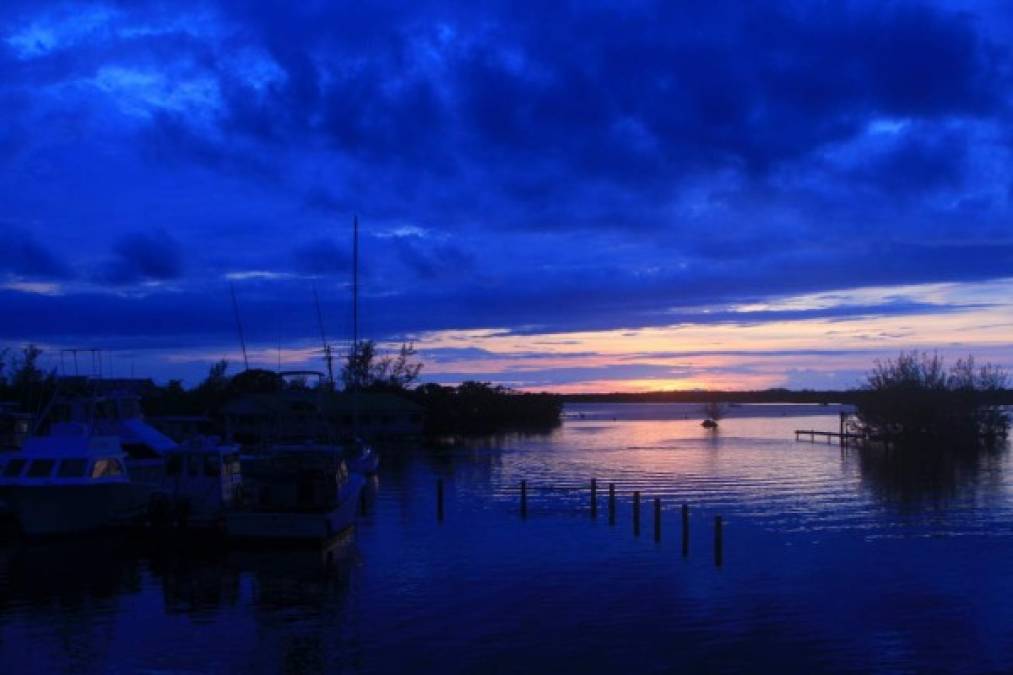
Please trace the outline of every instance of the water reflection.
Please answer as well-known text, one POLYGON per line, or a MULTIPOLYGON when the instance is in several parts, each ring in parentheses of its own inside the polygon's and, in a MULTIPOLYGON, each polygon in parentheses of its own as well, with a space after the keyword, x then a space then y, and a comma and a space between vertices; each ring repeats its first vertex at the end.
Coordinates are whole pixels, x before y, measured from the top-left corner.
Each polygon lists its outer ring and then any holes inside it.
POLYGON ((1008 446, 997 448, 957 451, 944 448, 936 449, 887 450, 880 448, 867 448, 848 450, 857 458, 864 486, 879 500, 892 507, 907 511, 954 508, 964 505, 987 505, 1001 502, 1005 488, 1003 470, 1008 460, 1008 446))
POLYGON ((0 669, 4 672, 465 672, 546 670, 593 672, 659 671, 1010 671, 1013 580, 1005 572, 1013 563, 1013 499, 1008 452, 910 469, 881 454, 842 453, 836 445, 794 443, 794 428, 837 429, 837 416, 744 415, 725 418, 716 434, 677 414, 638 411, 632 420, 611 409, 607 419, 571 419, 550 434, 501 437, 437 448, 387 448, 378 480, 372 483, 355 534, 330 551, 235 550, 203 540, 110 538, 38 543, 0 540, 0 669), (713 525, 716 515, 725 517, 723 565, 714 566, 713 525), (632 492, 641 492, 644 505, 641 537, 632 536, 632 492), (662 499, 664 524, 661 542, 652 537, 652 498, 662 499), (609 528, 605 501, 609 482, 617 486, 617 525, 609 528), (689 503, 692 523, 684 557, 679 507, 689 503), (436 521, 435 482, 446 484, 446 519, 436 521), (589 479, 598 478, 599 517, 590 518, 589 479), (519 481, 529 483, 528 518, 518 514, 519 481))

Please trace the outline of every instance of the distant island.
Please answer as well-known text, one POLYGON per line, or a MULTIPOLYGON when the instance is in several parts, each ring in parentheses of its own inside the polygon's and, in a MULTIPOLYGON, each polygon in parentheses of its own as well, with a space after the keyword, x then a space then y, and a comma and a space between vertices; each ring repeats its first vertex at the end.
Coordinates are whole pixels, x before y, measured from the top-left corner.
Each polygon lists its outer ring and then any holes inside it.
MULTIPOLYGON (((772 388, 760 390, 687 390, 629 393, 623 392, 568 394, 559 396, 566 403, 705 403, 713 401, 727 403, 787 403, 810 404, 843 404, 858 405, 869 398, 870 392, 865 389, 831 390, 793 390, 785 388, 772 388)), ((1013 389, 1004 389, 998 395, 998 404, 1003 405, 1013 405, 1013 389)))

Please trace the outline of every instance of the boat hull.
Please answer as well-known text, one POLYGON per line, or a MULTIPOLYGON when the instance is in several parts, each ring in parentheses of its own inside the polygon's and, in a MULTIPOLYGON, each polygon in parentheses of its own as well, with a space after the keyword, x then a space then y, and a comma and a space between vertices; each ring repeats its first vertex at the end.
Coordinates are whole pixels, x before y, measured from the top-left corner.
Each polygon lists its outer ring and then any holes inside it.
POLYGON ((33 536, 68 534, 121 526, 144 515, 144 502, 138 498, 137 490, 129 484, 119 482, 81 485, 4 486, 0 491, 0 501, 4 502, 24 533, 33 536))
POLYGON ((323 542, 339 535, 354 525, 359 499, 366 479, 353 473, 342 488, 341 499, 333 509, 326 511, 270 511, 236 510, 227 513, 225 519, 226 534, 229 538, 243 540, 279 540, 313 542, 323 542))

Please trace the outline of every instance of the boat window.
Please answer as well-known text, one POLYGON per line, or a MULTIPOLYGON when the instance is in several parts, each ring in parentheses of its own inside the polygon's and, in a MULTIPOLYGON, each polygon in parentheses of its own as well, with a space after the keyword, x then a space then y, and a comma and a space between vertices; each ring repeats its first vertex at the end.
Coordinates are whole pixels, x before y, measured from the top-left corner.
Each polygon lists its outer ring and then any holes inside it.
POLYGON ((17 477, 22 471, 27 462, 25 459, 11 459, 6 465, 3 470, 3 476, 9 478, 17 477))
POLYGON ((92 467, 91 478, 100 478, 113 477, 122 475, 123 471, 122 466, 118 460, 113 458, 97 459, 92 467))
POLYGON ((68 478, 77 478, 82 477, 86 474, 87 463, 87 459, 67 459, 60 462, 57 472, 57 477, 68 478))
POLYGON ((166 463, 166 467, 167 475, 172 476, 177 476, 182 473, 183 463, 183 457, 178 454, 173 454, 168 456, 166 463))
POLYGON ((55 465, 55 460, 50 460, 33 460, 30 464, 26 475, 30 478, 44 478, 50 476, 55 465))
POLYGON ((220 469, 219 457, 215 454, 206 454, 204 460, 204 475, 206 476, 215 477, 219 475, 220 469))

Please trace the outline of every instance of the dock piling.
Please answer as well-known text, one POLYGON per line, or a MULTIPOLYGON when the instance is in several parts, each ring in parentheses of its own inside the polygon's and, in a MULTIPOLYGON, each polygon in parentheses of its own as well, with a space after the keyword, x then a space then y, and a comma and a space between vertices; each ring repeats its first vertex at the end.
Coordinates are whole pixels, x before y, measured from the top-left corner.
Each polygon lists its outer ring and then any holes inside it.
POLYGON ((444 487, 442 479, 437 479, 437 515, 438 521, 442 522, 444 518, 444 487))
POLYGON ((595 478, 591 478, 591 517, 596 519, 597 513, 597 482, 595 478))
POLYGON ((687 558, 689 550, 689 512, 687 503, 683 503, 681 508, 682 522, 682 556, 687 558))
POLYGON ((608 503, 609 519, 609 524, 614 526, 615 522, 615 484, 610 482, 608 487, 609 491, 608 503))
POLYGON ((656 497, 654 500, 654 540, 659 543, 661 539, 661 499, 656 497))
POLYGON ((723 562, 723 521, 722 516, 719 515, 715 517, 714 546, 714 551, 715 567, 721 567, 723 562))
POLYGON ((633 519, 634 535, 639 537, 640 531, 640 491, 634 491, 633 512, 633 519))

